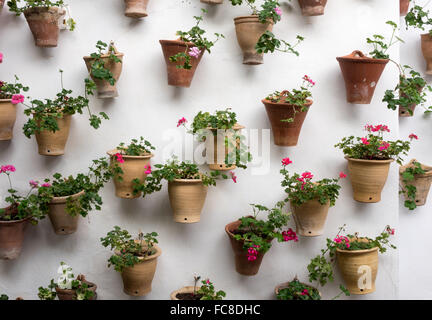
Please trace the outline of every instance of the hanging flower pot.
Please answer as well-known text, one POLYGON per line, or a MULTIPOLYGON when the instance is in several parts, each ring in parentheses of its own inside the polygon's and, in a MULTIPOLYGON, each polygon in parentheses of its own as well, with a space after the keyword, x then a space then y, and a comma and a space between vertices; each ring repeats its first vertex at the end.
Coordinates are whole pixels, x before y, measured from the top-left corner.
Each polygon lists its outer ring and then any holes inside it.
POLYGON ((64 10, 57 7, 32 7, 34 8, 29 8, 24 11, 25 18, 26 18, 31 31, 33 34, 36 46, 41 47, 57 47, 58 40, 59 34, 59 20, 62 15, 64 15, 64 10))
POLYGON ((306 236, 310 237, 319 236, 323 234, 326 221, 328 213, 330 206, 330 201, 326 204, 322 205, 318 200, 311 200, 306 202, 299 206, 291 203, 292 214, 296 224, 296 233, 302 236, 306 236))
POLYGON ((145 17, 148 15, 147 11, 147 7, 149 0, 124 0, 126 8, 125 9, 125 16, 133 18, 140 18, 145 17))
POLYGON ((15 124, 16 118, 16 105, 12 104, 11 99, 0 99, 0 140, 11 140, 13 137, 13 129, 15 124))
POLYGON ((84 190, 78 193, 70 196, 60 197, 54 197, 48 205, 48 214, 54 230, 56 234, 66 235, 70 234, 75 233, 78 227, 78 223, 80 215, 73 216, 66 211, 68 201, 72 201, 76 202, 84 194, 84 190))
MULTIPOLYGON (((70 126, 72 117, 68 113, 57 119, 57 123, 59 130, 54 132, 47 130, 36 131, 35 135, 38 146, 38 151, 40 155, 51 156, 55 156, 64 155, 65 151, 66 144, 69 136, 70 126)), ((37 124, 41 122, 36 119, 37 124)))
MULTIPOLYGON (((415 109, 417 105, 418 104, 414 103, 406 107, 400 106, 399 107, 399 116, 402 117, 409 117, 413 116, 415 109)), ((405 93, 401 92, 400 91, 400 96, 404 98, 409 98, 405 93)), ((423 92, 424 87, 418 87, 417 90, 421 95, 422 90, 423 92)))
POLYGON ((417 206, 421 206, 425 205, 428 196, 432 181, 432 167, 419 163, 416 159, 412 159, 409 163, 399 168, 400 177, 400 181, 403 193, 406 201, 412 201, 415 206, 411 209, 413 209, 417 206), (409 191, 414 187, 413 193, 409 191))
POLYGON ((170 294, 170 299, 173 300, 201 300, 202 296, 201 294, 197 294, 197 292, 202 287, 187 286, 175 291, 170 294))
POLYGON ((223 0, 200 0, 201 3, 212 4, 222 4, 223 2, 223 0))
MULTIPOLYGON (((24 239, 25 230, 31 217, 27 217, 27 218, 19 220, 4 221, 0 220, 0 259, 7 260, 12 260, 18 258, 21 252, 24 239)), ((6 215, 11 214, 11 213, 7 211, 16 210, 11 205, 10 207, 6 208, 6 215)))
POLYGON ((200 221, 200 217, 206 198, 208 187, 204 185, 201 179, 175 179, 168 183, 168 188, 169 198, 174 217, 174 222, 185 223, 195 223, 200 221))
MULTIPOLYGON (((58 286, 56 286, 55 289, 57 296, 59 300, 77 300, 77 289, 62 289, 58 286)), ((97 285, 93 283, 86 280, 84 275, 80 275, 77 277, 77 281, 79 281, 87 285, 89 287, 85 290, 87 290, 91 291, 94 295, 87 300, 97 300, 97 292, 96 294, 97 285)))
POLYGON ((339 62, 340 67, 344 78, 347 98, 347 102, 358 104, 370 104, 376 87, 383 71, 389 59, 377 59, 366 57, 361 51, 357 50, 346 56, 336 58, 339 62))
POLYGON ((282 283, 275 287, 275 293, 276 297, 280 300, 321 300, 321 294, 316 287, 300 282, 296 277, 293 281, 282 283))
POLYGON ((322 15, 324 14, 324 10, 327 3, 327 0, 299 0, 300 8, 301 6, 303 16, 315 16, 322 15))
POLYGON ((409 5, 411 0, 400 0, 400 16, 404 16, 408 13, 409 7, 409 5))
POLYGON ((0 12, 1 14, 4 4, 5 0, 0 0, 0 12))
POLYGON ((272 31, 274 22, 270 20, 264 23, 261 23, 257 15, 253 15, 249 16, 241 16, 234 19, 236 31, 237 40, 240 47, 243 52, 243 64, 252 65, 257 65, 263 63, 263 54, 257 53, 255 48, 261 36, 267 31, 272 31))
POLYGON ((421 47, 423 56, 426 61, 426 72, 424 72, 428 75, 432 75, 432 36, 428 33, 421 35, 421 47))

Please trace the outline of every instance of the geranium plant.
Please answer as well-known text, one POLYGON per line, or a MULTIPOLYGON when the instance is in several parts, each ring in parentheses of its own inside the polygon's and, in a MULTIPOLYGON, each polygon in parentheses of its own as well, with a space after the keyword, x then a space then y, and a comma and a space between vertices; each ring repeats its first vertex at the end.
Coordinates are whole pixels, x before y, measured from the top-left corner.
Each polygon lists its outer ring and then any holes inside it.
POLYGON ((410 184, 414 179, 416 175, 421 175, 427 173, 422 167, 420 163, 416 161, 413 161, 411 166, 407 167, 402 173, 401 175, 404 185, 401 189, 400 194, 404 194, 406 198, 404 202, 404 206, 410 210, 414 210, 417 206, 416 201, 416 197, 417 189, 415 185, 410 184))
POLYGON ((15 75, 15 79, 14 83, 10 83, 2 81, 0 81, 0 99, 11 99, 13 104, 16 104, 24 102, 24 96, 20 93, 23 92, 27 92, 29 89, 29 87, 25 86, 18 82, 19 78, 15 75))
MULTIPOLYGON (((405 17, 406 26, 407 30, 410 27, 419 28, 417 29, 425 30, 426 27, 429 28, 432 26, 432 19, 429 15, 429 10, 425 10, 425 8, 429 3, 429 2, 424 6, 419 5, 413 0, 414 5, 411 8, 405 17)), ((432 34, 432 29, 428 31, 431 36, 432 34)))
POLYGON ((201 285, 202 286, 198 287, 198 283, 201 278, 201 276, 194 276, 194 285, 193 290, 190 294, 194 300, 223 300, 223 299, 226 295, 225 291, 220 290, 216 291, 213 283, 208 279, 203 280, 201 281, 201 285))
POLYGON ((284 288, 280 289, 277 295, 277 300, 321 300, 321 296, 318 290, 311 286, 305 284, 299 281, 296 276, 292 281, 288 282, 284 288))
POLYGON ((208 40, 204 35, 206 31, 200 27, 200 24, 203 20, 203 15, 208 12, 204 9, 201 9, 202 13, 200 16, 193 16, 196 22, 194 26, 188 31, 177 31, 176 35, 179 36, 180 40, 186 43, 192 43, 192 46, 187 45, 185 51, 172 56, 169 58, 171 62, 177 62, 181 63, 176 66, 177 68, 182 69, 192 69, 191 58, 198 58, 202 52, 204 50, 211 54, 211 50, 210 50, 219 39, 224 38, 224 34, 215 33, 216 39, 213 41, 208 40))
POLYGON ((392 21, 385 22, 392 27, 392 34, 388 42, 384 36, 375 33, 371 38, 367 37, 367 43, 373 45, 373 51, 369 52, 372 58, 377 59, 389 59, 390 57, 388 53, 389 48, 399 42, 405 42, 401 38, 396 35, 396 32, 398 27, 396 23, 392 21))

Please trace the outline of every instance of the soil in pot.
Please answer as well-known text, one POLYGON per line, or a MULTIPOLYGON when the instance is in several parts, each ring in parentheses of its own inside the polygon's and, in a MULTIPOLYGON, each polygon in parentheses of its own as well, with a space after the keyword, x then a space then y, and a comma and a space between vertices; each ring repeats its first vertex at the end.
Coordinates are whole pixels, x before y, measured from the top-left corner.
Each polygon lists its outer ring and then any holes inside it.
POLYGON ((140 18, 145 17, 148 15, 147 11, 147 7, 149 0, 124 0, 125 2, 125 16, 133 18, 140 18))
POLYGON ((48 205, 48 214, 53 227, 54 233, 61 235, 66 235, 70 234, 75 233, 78 227, 79 215, 71 216, 66 210, 68 199, 70 197, 73 201, 77 201, 80 196, 84 195, 84 190, 78 193, 71 196, 59 197, 54 197, 48 205))
MULTIPOLYGON (((61 289, 58 287, 55 288, 59 300, 75 300, 77 299, 76 290, 66 289, 61 289)), ((97 285, 91 282, 87 281, 86 280, 84 275, 79 275, 76 280, 80 280, 88 285, 88 289, 94 293, 93 297, 88 300, 97 300, 97 292, 96 294, 97 285)))
POLYGON ((65 115, 61 118, 57 119, 57 122, 59 130, 54 132, 47 130, 43 130, 40 132, 36 132, 35 135, 38 146, 38 151, 40 155, 53 156, 57 156, 65 154, 65 147, 68 139, 70 128, 71 121, 72 117, 71 115, 65 115))
POLYGON ((426 61, 426 72, 424 72, 428 75, 432 75, 432 36, 428 33, 426 34, 422 34, 421 37, 421 47, 423 56, 426 61))
POLYGON ((0 141, 9 140, 13 139, 13 130, 16 120, 16 105, 12 104, 10 99, 0 99, 0 141))
POLYGON ((345 83, 346 90, 347 102, 357 104, 370 104, 376 87, 383 71, 389 60, 387 59, 375 59, 367 57, 360 51, 356 50, 350 54, 342 57, 337 57, 345 83))
POLYGON ((170 296, 171 300, 199 300, 204 296, 200 294, 193 294, 201 288, 199 287, 187 286, 173 292, 172 292, 170 296))
POLYGON ((201 212, 205 203, 208 187, 204 186, 201 179, 176 179, 168 183, 168 190, 169 198, 174 217, 174 222, 185 223, 195 223, 200 221, 201 212))
POLYGON ((329 202, 323 205, 317 200, 311 200, 304 203, 299 206, 295 205, 291 202, 291 206, 292 212, 296 225, 296 233, 302 236, 311 237, 323 235, 326 220, 330 206, 329 202))
MULTIPOLYGON (((421 168, 425 171, 425 174, 415 175, 413 181, 407 183, 416 187, 416 194, 415 203, 417 206, 421 206, 425 205, 430 189, 432 182, 432 167, 427 165, 421 164, 421 168)), ((400 184, 404 190, 407 184, 403 181, 402 175, 408 167, 413 167, 413 162, 417 162, 417 160, 413 159, 405 166, 400 166, 399 170, 400 176, 400 184)), ((404 193, 405 200, 412 200, 407 198, 404 193)))
POLYGON ((400 0, 400 16, 405 16, 408 12, 409 8, 410 0, 400 0))
POLYGON ((238 43, 240 47, 243 52, 243 64, 252 65, 257 65, 263 63, 263 54, 258 54, 255 48, 258 41, 262 35, 267 31, 272 31, 273 27, 273 21, 269 21, 265 23, 260 22, 257 15, 253 15, 249 16, 241 16, 234 19, 235 26, 238 43))
MULTIPOLYGON (((265 99, 261 100, 265 106, 267 114, 271 124, 274 138, 274 143, 279 146, 297 146, 298 141, 301 130, 308 111, 301 112, 302 107, 298 106, 294 106, 286 103, 275 103, 265 99), (280 120, 290 119, 293 118, 293 122, 282 121, 280 120)), ((313 104, 312 100, 308 100, 308 104, 305 106, 308 108, 313 104)))
MULTIPOLYGON (((31 217, 20 220, 4 221, 0 220, 0 259, 7 260, 12 260, 18 258, 21 252, 24 239, 25 231, 31 217)), ((17 215, 16 207, 10 206, 6 210, 6 215, 17 215)))
POLYGON ((354 200, 366 203, 375 203, 381 201, 381 193, 387 179, 390 165, 394 160, 393 159, 383 160, 369 160, 353 159, 345 156, 348 162, 348 169, 353 191, 354 200))
POLYGON ((30 8, 24 11, 24 14, 34 38, 36 46, 41 47, 56 47, 58 43, 59 31, 59 20, 62 15, 64 15, 64 10, 57 7, 33 7, 35 8, 30 8))
POLYGON ((298 0, 301 8, 303 16, 314 16, 323 15, 324 13, 325 7, 327 3, 327 0, 298 0))
POLYGON ((150 160, 153 156, 153 154, 149 154, 138 156, 134 156, 122 155, 124 162, 122 163, 118 162, 115 157, 115 154, 120 152, 117 149, 106 152, 110 157, 111 166, 117 165, 121 168, 123 172, 121 181, 114 177, 113 179, 115 187, 115 192, 116 196, 121 198, 128 199, 133 199, 138 198, 143 194, 141 192, 134 194, 133 190, 134 185, 133 180, 138 179, 142 182, 146 180, 147 174, 145 173, 147 170, 146 166, 150 165, 150 160))

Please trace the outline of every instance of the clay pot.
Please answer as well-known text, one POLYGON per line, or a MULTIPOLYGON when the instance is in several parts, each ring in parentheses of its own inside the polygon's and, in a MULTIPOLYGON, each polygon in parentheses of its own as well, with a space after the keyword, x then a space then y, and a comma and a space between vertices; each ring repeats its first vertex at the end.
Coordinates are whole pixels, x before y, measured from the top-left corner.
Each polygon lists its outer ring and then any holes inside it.
MULTIPOLYGON (((212 135, 209 135, 209 139, 206 139, 206 160, 210 170, 228 171, 236 168, 235 164, 228 166, 225 163, 225 159, 230 151, 230 147, 225 145, 225 136, 228 139, 235 139, 234 132, 238 132, 245 127, 239 124, 235 124, 232 129, 228 129, 228 130, 208 128, 213 134, 213 142, 211 138, 212 135)), ((237 140, 237 148, 239 145, 240 141, 237 140)), ((231 144, 234 144, 233 140, 231 144)), ((230 152, 233 153, 233 151, 230 152)))
POLYGON ((317 200, 311 200, 306 202, 299 206, 296 205, 291 202, 291 206, 292 212, 296 225, 296 233, 302 236, 311 237, 323 235, 326 220, 330 206, 330 202, 324 205, 323 205, 317 200))
POLYGON ((170 57, 182 52, 188 52, 190 48, 194 47, 194 43, 187 43, 183 41, 179 40, 160 40, 161 47, 163 52, 166 65, 168 80, 168 85, 180 87, 190 87, 193 77, 198 66, 205 51, 203 49, 198 57, 199 58, 191 57, 190 63, 193 67, 190 69, 183 69, 177 68, 177 65, 182 65, 183 61, 171 62, 169 59, 170 57))
MULTIPOLYGON (((58 287, 55 288, 59 300, 77 300, 76 290, 66 289, 61 289, 58 287)), ((91 282, 87 281, 86 280, 84 275, 79 275, 76 280, 80 280, 88 285, 88 289, 94 293, 93 297, 88 300, 97 300, 97 292, 96 294, 97 285, 91 282)))
POLYGON ((375 59, 367 57, 360 51, 357 50, 346 56, 336 58, 339 62, 340 67, 345 81, 346 92, 347 98, 347 102, 357 104, 370 104, 376 87, 378 82, 385 67, 389 60, 387 59, 375 59))
POLYGON ((61 235, 66 235, 70 234, 75 233, 78 227, 79 215, 71 216, 66 210, 68 199, 70 198, 74 201, 78 201, 78 198, 84 195, 84 190, 78 193, 71 196, 59 197, 54 197, 48 205, 48 214, 53 227, 55 233, 61 235))
POLYGON ((327 3, 327 0, 299 0, 300 8, 301 6, 303 16, 315 16, 322 15, 324 14, 324 10, 327 3))
POLYGON ((381 192, 386 182, 390 165, 394 161, 393 159, 383 160, 363 160, 346 157, 348 164, 348 169, 353 191, 354 200, 366 203, 375 203, 381 201, 381 192))
MULTIPOLYGON (((170 299, 173 300, 181 300, 176 296, 179 294, 192 294, 196 291, 193 290, 199 291, 201 287, 197 286, 198 287, 191 286, 187 286, 185 287, 184 287, 171 293, 170 295, 170 299)), ((198 298, 197 300, 199 300, 198 298)))
MULTIPOLYGON (((406 109, 406 107, 399 106, 399 110, 398 108, 400 118, 401 117, 409 117, 413 116, 417 104, 414 103, 414 104, 409 105, 406 109)), ((423 89, 423 87, 418 87, 418 92, 421 93, 423 89)), ((400 94, 402 97, 406 97, 406 94, 400 92, 400 94)))
POLYGON ((0 141, 9 140, 13 139, 13 129, 15 124, 16 118, 16 105, 12 104, 10 99, 0 99, 0 141))
POLYGON ((405 16, 408 12, 409 8, 410 0, 400 0, 400 16, 405 16))
MULTIPOLYGON (((280 284, 276 286, 274 291, 276 296, 279 294, 280 290, 287 288, 289 288, 290 284, 290 282, 286 282, 281 284, 280 284)), ((317 288, 308 284, 301 282, 301 284, 312 288, 318 290, 317 288)), ((320 296, 322 297, 321 293, 318 291, 320 296)))
POLYGON ((126 8, 125 9, 125 16, 133 18, 140 18, 145 17, 148 15, 147 11, 147 7, 149 0, 124 0, 126 8))
POLYGON ((5 0, 0 0, 0 12, 1 14, 4 4, 5 0))
POLYGON ((71 115, 65 115, 61 118, 57 119, 56 118, 59 130, 54 132, 47 130, 43 130, 40 132, 36 132, 35 135, 38 146, 38 151, 40 155, 53 156, 57 156, 65 154, 65 148, 68 138, 70 129, 71 119, 72 119, 71 115))
MULTIPOLYGON (((244 242, 235 239, 233 232, 238 229, 242 221, 238 220, 237 221, 230 223, 226 225, 225 230, 229 238, 235 257, 235 264, 236 270, 239 274, 247 276, 252 276, 257 274, 259 270, 263 258, 265 253, 259 251, 256 260, 252 261, 248 261, 247 255, 247 251, 243 249, 244 242)), ((273 241, 271 239, 269 242, 273 241)))
POLYGON ((253 15, 249 16, 241 16, 234 19, 235 26, 236 30, 237 39, 240 46, 243 52, 243 64, 252 65, 257 65, 263 63, 263 54, 258 54, 255 48, 258 41, 262 35, 267 31, 272 31, 273 27, 273 21, 269 20, 268 22, 264 23, 260 22, 257 15, 253 15))
POLYGON ((195 223, 200 221, 200 217, 206 198, 208 187, 204 186, 201 179, 175 179, 168 183, 168 190, 169 198, 174 217, 174 222, 185 223, 195 223))
MULTIPOLYGON (((298 140, 302 126, 307 114, 308 110, 301 112, 302 107, 291 105, 287 103, 275 103, 265 99, 261 100, 265 106, 268 117, 271 123, 275 145, 282 146, 297 146, 298 140), (289 119, 294 118, 294 122, 286 122, 280 120, 289 119)), ((306 107, 309 109, 313 102, 312 100, 308 100, 306 107)))
POLYGON ((124 286, 124 292, 129 295, 134 296, 143 296, 151 292, 152 287, 151 287, 157 265, 157 259, 162 253, 161 249, 157 245, 153 245, 157 252, 149 257, 141 258, 139 259, 143 262, 136 264, 132 267, 125 267, 121 274, 123 280, 124 286))
MULTIPOLYGON (((421 168, 426 171, 424 174, 419 175, 415 175, 413 181, 407 183, 416 187, 416 197, 415 202, 417 206, 421 206, 425 205, 428 195, 432 182, 432 167, 425 165, 421 164, 421 168)), ((399 170, 400 176, 400 182, 403 189, 405 190, 406 184, 403 180, 402 175, 408 167, 413 167, 413 163, 418 161, 416 159, 412 159, 409 163, 404 166, 400 166, 399 170)), ((405 200, 411 200, 405 196, 405 200)))
POLYGON ((421 47, 424 59, 426 60, 426 64, 427 64, 425 73, 428 75, 432 75, 432 39, 431 35, 428 33, 426 34, 422 34, 421 37, 421 47))
MULTIPOLYGON (((371 293, 375 291, 375 281, 377 276, 378 266, 378 247, 365 250, 342 250, 337 247, 336 254, 336 259, 347 289, 352 294, 362 295, 371 293), (370 276, 370 283, 366 282, 368 272, 370 276)), ((358 239, 361 240, 368 241, 365 239, 358 239)))
POLYGON ((122 181, 120 181, 115 177, 113 178, 115 187, 115 192, 116 196, 121 198, 128 199, 133 199, 141 197, 142 192, 134 194, 133 191, 133 187, 134 185, 133 180, 138 179, 142 182, 146 180, 147 174, 145 173, 148 169, 144 168, 150 164, 150 160, 153 156, 153 154, 148 154, 140 156, 134 156, 122 155, 124 162, 122 163, 117 162, 114 155, 120 152, 115 149, 107 152, 110 157, 111 166, 115 166, 113 165, 116 164, 121 168, 123 172, 122 177, 122 181))
POLYGON ((110 55, 108 54, 101 55, 101 59, 102 59, 104 63, 104 67, 109 70, 112 74, 115 81, 115 85, 111 85, 108 81, 95 78, 91 72, 91 64, 96 60, 88 55, 83 57, 88 71, 92 79, 95 83, 97 87, 97 97, 103 99, 110 98, 114 98, 118 96, 118 92, 116 86, 116 84, 120 77, 122 71, 123 63, 123 58, 124 54, 117 51, 117 50, 112 44, 111 46, 114 50, 114 55, 122 61, 117 63, 109 59, 110 55))
POLYGON ((0 259, 7 260, 12 260, 18 258, 21 252, 24 239, 25 230, 31 217, 20 220, 6 221, 0 221, 0 259))
POLYGON ((223 0, 200 0, 201 3, 212 4, 222 4, 223 2, 223 0))
POLYGON ((36 46, 41 47, 57 47, 58 40, 59 34, 59 20, 62 15, 64 15, 64 10, 57 7, 35 7, 24 10, 24 14, 34 38, 36 46))

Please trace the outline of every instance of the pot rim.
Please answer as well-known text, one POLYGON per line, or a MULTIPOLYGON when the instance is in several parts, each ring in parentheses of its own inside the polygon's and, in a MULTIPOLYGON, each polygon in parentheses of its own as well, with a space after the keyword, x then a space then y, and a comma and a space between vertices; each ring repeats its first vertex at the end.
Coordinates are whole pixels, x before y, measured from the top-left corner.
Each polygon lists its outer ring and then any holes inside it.
MULTIPOLYGON (((259 16, 257 15, 243 15, 245 16, 240 16, 236 17, 233 19, 235 23, 236 24, 241 23, 245 23, 239 21, 246 19, 252 19, 257 21, 251 21, 254 22, 258 21, 258 22, 262 23, 259 20, 259 16)), ((270 18, 267 22, 267 23, 274 24, 274 21, 271 19, 270 18)))
MULTIPOLYGON (((138 264, 142 262, 152 260, 158 258, 162 253, 162 251, 158 245, 154 244, 153 243, 153 247, 156 249, 156 253, 150 256, 144 257, 139 257, 137 258, 141 261, 138 264)), ((117 251, 116 254, 118 254, 117 251)))
POLYGON ((422 169, 426 171, 424 174, 416 174, 415 177, 420 178, 424 178, 432 176, 432 166, 429 166, 421 163, 415 159, 411 159, 406 165, 403 165, 399 167, 399 173, 402 174, 408 168, 412 167, 413 162, 419 162, 421 166, 422 169))
MULTIPOLYGON (((292 106, 301 108, 301 106, 296 106, 288 103, 282 102, 273 102, 269 100, 265 99, 263 99, 261 100, 263 104, 283 106, 289 107, 292 106)), ((303 106, 305 107, 309 107, 308 108, 312 105, 314 101, 311 99, 307 99, 307 103, 303 106)))
POLYGON ((363 54, 363 52, 359 50, 354 50, 353 52, 347 55, 343 56, 336 57, 336 60, 340 62, 351 62, 362 63, 381 64, 386 64, 391 60, 387 59, 377 59, 369 57, 363 54), (361 56, 357 57, 354 55, 357 54, 361 56))
POLYGON ((78 198, 84 194, 86 192, 83 190, 79 192, 72 195, 60 197, 53 197, 53 198, 50 203, 51 204, 67 203, 66 202, 69 197, 70 198, 74 199, 74 200, 78 198))
MULTIPOLYGON (((281 289, 288 288, 290 282, 295 281, 293 280, 291 281, 285 282, 280 284, 276 286, 274 291, 276 295, 278 294, 281 289)), ((322 295, 320 291, 315 287, 307 283, 302 282, 298 280, 300 283, 304 285, 314 289, 317 290, 320 296, 321 298, 322 296, 322 295)))
MULTIPOLYGON (((155 156, 153 155, 155 154, 151 153, 149 154, 140 156, 136 156, 124 155, 122 154, 122 157, 128 159, 149 159, 155 156)), ((118 149, 113 149, 109 151, 107 151, 107 154, 112 157, 117 153, 121 153, 118 149)))
POLYGON ((428 34, 430 33, 423 33, 425 34, 421 34, 421 38, 425 38, 428 37, 432 38, 432 35, 428 34))
MULTIPOLYGON (((240 227, 241 221, 240 219, 237 220, 229 223, 225 226, 225 230, 229 237, 236 241, 240 242, 244 242, 241 240, 236 240, 234 237, 234 235, 229 228, 229 227, 233 225, 237 225, 238 223, 237 229, 239 225, 240 227)), ((267 241, 271 242, 275 239, 273 238, 271 239, 270 239, 267 241)), ((252 217, 250 215, 246 217, 252 217)))
MULTIPOLYGON (((87 61, 93 60, 96 59, 90 56, 83 56, 83 58, 86 62, 87 61)), ((118 52, 119 53, 114 53, 115 56, 120 57, 122 58, 124 55, 124 53, 118 52)), ((110 54, 102 54, 101 56, 102 60, 103 58, 107 58, 110 57, 110 54)))
POLYGON ((10 102, 11 104, 12 99, 0 99, 0 102, 10 102))
POLYGON ((371 160, 359 159, 351 158, 347 156, 343 157, 348 161, 356 162, 373 163, 390 163, 395 161, 395 159, 377 160, 371 160))
MULTIPOLYGON (((353 254, 368 253, 376 251, 380 248, 377 247, 375 247, 370 249, 356 250, 345 250, 337 248, 336 247, 336 251, 340 253, 353 254)), ((359 240, 367 240, 368 243, 369 241, 364 237, 360 237, 356 239, 359 240)), ((350 238, 350 242, 352 239, 353 238, 350 238)))
MULTIPOLYGON (((185 286, 181 288, 172 292, 171 292, 170 296, 171 300, 180 300, 175 296, 180 293, 193 293, 195 287, 193 286, 185 286)), ((198 291, 201 287, 202 286, 197 286, 196 288, 198 291)))
MULTIPOLYGON (((58 293, 59 292, 62 294, 67 294, 71 295, 76 294, 76 290, 72 289, 60 289, 57 285, 55 289, 58 293)), ((82 280, 82 282, 86 283, 89 287, 90 290, 95 292, 97 290, 97 286, 96 284, 86 280, 82 280)))
POLYGON ((236 131, 238 130, 245 129, 246 127, 237 123, 231 128, 229 129, 220 129, 209 127, 206 128, 206 129, 214 131, 219 130, 232 130, 236 131))
POLYGON ((32 216, 29 216, 23 219, 19 220, 4 221, 0 220, 0 225, 3 224, 16 224, 24 222, 28 220, 32 219, 32 216))
POLYGON ((28 13, 44 11, 48 11, 52 10, 57 11, 62 13, 64 12, 65 14, 65 9, 61 10, 62 8, 54 6, 39 6, 35 7, 31 7, 24 10, 24 14, 28 13))
POLYGON ((173 182, 186 183, 202 183, 202 179, 201 178, 199 179, 174 179, 173 181, 169 181, 169 183, 173 182))
POLYGON ((186 42, 181 40, 175 39, 177 40, 159 40, 160 44, 163 45, 179 45, 191 47, 197 47, 191 42, 186 42))

